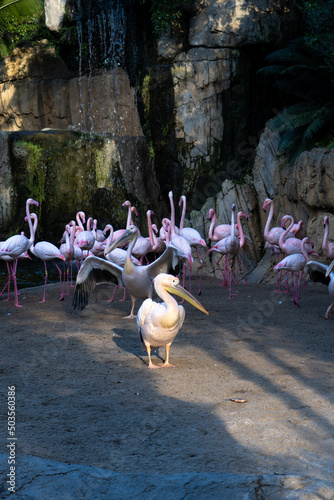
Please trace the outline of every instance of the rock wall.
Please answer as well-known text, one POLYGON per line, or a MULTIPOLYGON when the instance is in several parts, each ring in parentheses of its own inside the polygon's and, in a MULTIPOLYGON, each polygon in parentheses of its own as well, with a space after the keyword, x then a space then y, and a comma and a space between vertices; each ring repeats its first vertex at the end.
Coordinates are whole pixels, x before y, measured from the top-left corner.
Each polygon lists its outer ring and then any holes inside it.
MULTIPOLYGON (((259 144, 256 149, 254 167, 245 185, 235 185, 229 180, 222 181, 218 195, 209 198, 200 210, 191 212, 188 223, 208 238, 210 222, 208 219, 209 209, 214 208, 217 214, 217 224, 230 223, 232 203, 236 204, 238 210, 246 212, 249 216, 248 222, 242 219, 245 232, 248 237, 245 247, 245 262, 248 280, 253 282, 270 281, 275 279, 274 265, 275 259, 270 252, 264 249, 265 241, 263 235, 268 215, 262 209, 264 199, 269 198, 274 199, 274 217, 270 227, 280 226, 282 217, 287 214, 293 215, 295 222, 303 220, 309 236, 315 245, 315 249, 320 255, 319 260, 328 263, 322 253, 322 243, 324 232, 324 216, 329 216, 330 228, 329 240, 334 242, 334 150, 324 149, 315 149, 301 154, 293 165, 288 165, 284 157, 278 153, 279 134, 271 131, 268 124, 261 136, 259 144)), ((220 277, 220 272, 215 265, 219 255, 214 253, 213 257, 205 259, 205 272, 220 277)), ((203 189, 203 193, 210 191, 210 181, 203 189)))

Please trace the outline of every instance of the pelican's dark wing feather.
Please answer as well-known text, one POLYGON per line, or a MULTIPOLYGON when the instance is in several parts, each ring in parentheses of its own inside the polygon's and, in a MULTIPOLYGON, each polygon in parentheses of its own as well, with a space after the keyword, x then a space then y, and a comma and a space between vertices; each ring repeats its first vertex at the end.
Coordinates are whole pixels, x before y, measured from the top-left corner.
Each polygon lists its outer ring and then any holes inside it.
POLYGON ((112 283, 120 286, 124 286, 122 279, 122 273, 123 269, 121 266, 95 256, 91 256, 86 258, 79 270, 76 281, 76 285, 73 300, 73 309, 82 310, 88 305, 90 294, 95 287, 96 283, 112 283))
POLYGON ((326 272, 328 268, 328 266, 324 264, 320 263, 316 261, 309 261, 305 266, 305 267, 308 271, 311 279, 315 282, 319 282, 323 284, 328 286, 330 282, 330 277, 325 277, 326 272))

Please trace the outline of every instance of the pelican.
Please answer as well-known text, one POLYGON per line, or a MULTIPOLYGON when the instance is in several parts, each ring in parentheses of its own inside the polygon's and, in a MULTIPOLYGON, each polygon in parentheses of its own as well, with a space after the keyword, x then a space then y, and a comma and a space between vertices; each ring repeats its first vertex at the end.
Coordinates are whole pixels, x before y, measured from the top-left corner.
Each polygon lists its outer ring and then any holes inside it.
POLYGON ((185 310, 183 306, 179 305, 170 293, 178 295, 206 314, 210 314, 200 303, 200 302, 181 286, 178 278, 170 274, 160 273, 154 280, 154 287, 157 294, 164 302, 158 303, 149 298, 144 301, 137 313, 137 330, 140 335, 141 339, 147 350, 149 361, 148 368, 155 369, 165 367, 175 367, 169 363, 169 355, 170 347, 172 343, 183 324, 185 317, 185 310), (151 356, 151 347, 156 348, 165 346, 166 352, 166 358, 164 363, 160 366, 152 363, 151 356))
POLYGON ((132 251, 139 234, 139 230, 135 225, 130 225, 128 229, 114 242, 113 242, 109 248, 105 247, 105 256, 113 250, 130 240, 130 243, 127 249, 127 255, 124 267, 121 274, 122 280, 132 299, 132 307, 130 315, 125 318, 135 318, 134 312, 135 304, 137 298, 145 299, 150 298, 151 300, 154 290, 152 280, 159 274, 170 270, 172 266, 173 253, 175 252, 175 248, 171 245, 166 249, 160 257, 150 264, 145 266, 136 266, 131 260, 132 251))
POLYGON ((74 309, 83 310, 88 305, 90 294, 95 287, 96 283, 102 283, 104 282, 111 283, 120 287, 125 287, 122 278, 122 274, 123 268, 117 264, 106 260, 96 256, 88 256, 83 262, 77 275, 74 295, 72 304, 74 309))
MULTIPOLYGON (((308 270, 311 279, 316 282, 320 282, 328 286, 328 289, 330 296, 334 297, 334 261, 328 266, 324 264, 314 261, 309 261, 304 268, 308 270)), ((327 309, 324 318, 328 320, 332 312, 334 305, 334 301, 327 309)))

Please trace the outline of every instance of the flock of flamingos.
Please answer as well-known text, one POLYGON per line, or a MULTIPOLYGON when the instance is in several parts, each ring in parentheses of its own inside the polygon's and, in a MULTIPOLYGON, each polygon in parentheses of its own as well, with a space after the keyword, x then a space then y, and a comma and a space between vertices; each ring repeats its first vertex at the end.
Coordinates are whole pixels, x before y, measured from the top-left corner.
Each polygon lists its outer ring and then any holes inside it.
MULTIPOLYGON (((173 195, 170 191, 169 196, 171 209, 170 218, 163 218, 160 230, 151 222, 152 210, 147 211, 149 237, 143 237, 132 219, 138 214, 129 200, 122 205, 128 209, 127 225, 125 229, 114 231, 111 224, 107 224, 103 230, 97 228, 97 221, 91 217, 86 220, 84 212, 78 212, 75 219, 67 223, 59 248, 47 241, 34 242, 39 218, 31 209, 40 206, 38 202, 30 198, 26 201, 26 218, 30 232, 29 239, 23 232, 0 243, 0 258, 7 263, 8 280, 0 294, 0 298, 7 288, 7 301, 10 297, 10 286, 12 281, 14 288, 14 306, 19 307, 16 275, 19 258, 29 258, 28 251, 44 262, 45 274, 42 302, 45 302, 46 288, 48 276, 47 261, 53 261, 59 271, 60 287, 60 301, 68 292, 68 283, 72 281, 72 264, 77 264, 77 273, 73 304, 74 309, 81 310, 87 306, 91 292, 97 283, 108 282, 114 285, 111 302, 118 287, 128 291, 133 302, 129 318, 137 318, 137 328, 149 357, 149 368, 169 367, 169 347, 184 322, 185 310, 170 294, 177 295, 207 314, 206 310, 191 293, 192 251, 196 252, 201 265, 198 296, 201 292, 201 282, 204 263, 199 250, 205 251, 208 256, 214 251, 221 255, 216 264, 222 273, 223 283, 228 291, 228 298, 232 297, 232 284, 238 280, 240 263, 238 257, 247 239, 244 234, 240 219, 249 217, 243 211, 236 213, 236 206, 231 205, 231 223, 216 225, 216 212, 211 208, 208 215, 210 220, 209 239, 213 245, 209 248, 199 232, 192 228, 184 227, 186 208, 186 197, 182 195, 178 204, 183 207, 179 228, 175 224, 175 212, 173 195), (166 348, 166 362, 162 365, 153 365, 151 358, 151 349, 163 346, 166 348), (145 299, 135 316, 134 314, 136 299, 145 299), (189 271, 189 292, 184 288, 187 267, 189 271), (152 301, 154 291, 164 301, 159 303, 152 301), (56 263, 56 258, 63 261, 62 270, 56 263), (183 287, 179 282, 178 274, 182 274, 183 287), (220 261, 224 258, 225 265, 221 266, 220 261)), ((281 227, 271 227, 274 211, 273 199, 265 199, 263 206, 264 211, 270 208, 264 231, 265 247, 273 254, 277 254, 277 263, 274 268, 277 272, 279 289, 283 286, 291 293, 293 306, 298 306, 302 278, 306 269, 311 279, 327 285, 330 296, 334 296, 334 242, 328 242, 329 218, 324 216, 324 236, 322 246, 323 256, 333 263, 327 266, 310 258, 318 255, 311 240, 307 236, 303 221, 296 223, 291 215, 283 216, 281 227)), ((326 310, 325 319, 330 318, 334 302, 326 310)))

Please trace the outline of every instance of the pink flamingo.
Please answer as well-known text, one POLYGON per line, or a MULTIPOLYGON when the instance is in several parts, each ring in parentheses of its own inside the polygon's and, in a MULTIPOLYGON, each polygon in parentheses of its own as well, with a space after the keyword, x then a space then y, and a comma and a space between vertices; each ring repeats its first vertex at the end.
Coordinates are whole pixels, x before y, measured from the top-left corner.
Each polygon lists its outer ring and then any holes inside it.
MULTIPOLYGON (((69 264, 66 271, 67 277, 67 296, 68 294, 69 269, 70 267, 71 271, 71 278, 70 287, 73 287, 73 277, 72 262, 75 257, 75 252, 74 243, 75 237, 76 225, 74 219, 68 224, 66 225, 64 235, 65 233, 65 243, 62 244, 59 249, 62 254, 65 258, 65 263, 67 262, 69 264)), ((77 271, 78 269, 78 263, 77 265, 77 271)))
POLYGON ((83 230, 78 233, 76 237, 76 242, 80 249, 83 250, 90 250, 93 248, 95 241, 95 236, 92 230, 91 229, 91 223, 93 222, 93 218, 89 217, 87 221, 87 223, 86 230, 83 230))
POLYGON ((239 251, 244 245, 245 239, 240 219, 242 213, 245 217, 249 217, 241 211, 238 221, 238 228, 240 235, 240 239, 236 236, 235 231, 235 204, 232 204, 231 223, 231 231, 230 235, 221 240, 214 245, 207 253, 208 254, 214 251, 222 254, 217 264, 222 273, 224 277, 223 285, 225 282, 225 274, 219 265, 219 262, 222 257, 226 255, 232 256, 232 266, 230 262, 228 264, 226 284, 229 291, 229 298, 231 298, 232 292, 231 293, 232 283, 232 270, 236 271, 235 270, 235 259, 239 251))
POLYGON ((329 220, 328 216, 324 216, 324 226, 325 230, 324 231, 324 235, 322 245, 322 250, 324 255, 329 259, 334 259, 334 242, 328 242, 329 226, 329 220))
MULTIPOLYGON (((270 230, 270 226, 274 213, 274 209, 273 200, 267 198, 264 202, 263 209, 266 213, 267 206, 270 205, 270 209, 269 213, 264 230, 264 237, 266 241, 270 244, 275 245, 279 245, 279 238, 284 231, 283 227, 274 227, 270 230)), ((293 233, 286 233, 286 238, 293 237, 293 233)))
POLYGON ((2 245, 2 249, 0 252, 0 256, 4 255, 8 255, 13 258, 12 271, 12 276, 14 288, 14 306, 19 307, 23 307, 18 304, 18 296, 16 275, 18 260, 19 257, 22 253, 27 252, 30 247, 34 242, 35 235, 33 229, 32 223, 30 215, 30 205, 34 205, 38 207, 39 203, 31 198, 26 201, 26 214, 30 232, 30 237, 29 239, 23 234, 13 236, 7 239, 2 245))
MULTIPOLYGON (((0 293, 0 297, 1 297, 6 289, 7 287, 7 299, 4 299, 4 301, 9 301, 10 297, 10 283, 12 279, 12 266, 14 259, 14 258, 8 255, 1 255, 0 259, 6 262, 8 277, 7 283, 5 285, 0 293)), ((20 259, 25 259, 27 258, 31 260, 31 258, 28 253, 29 252, 24 252, 17 258, 20 259)), ((24 235, 24 232, 21 232, 21 235, 24 235)), ((2 246, 0 242, 0 251, 2 246)))
POLYGON ((183 287, 185 287, 186 261, 187 260, 189 264, 189 290, 191 294, 191 272, 193 261, 191 251, 191 247, 187 240, 175 232, 175 211, 173 199, 173 192, 170 190, 169 195, 171 209, 171 213, 170 224, 167 220, 165 228, 168 229, 167 237, 166 242, 167 247, 170 245, 175 248, 176 255, 183 260, 183 287))
MULTIPOLYGON (((231 225, 229 224, 222 224, 215 227, 214 228, 216 221, 216 214, 215 210, 211 208, 209 211, 209 220, 211 220, 209 231, 209 239, 214 242, 217 242, 227 237, 231 234, 231 225)), ((237 227, 235 230, 235 235, 239 237, 239 231, 237 227)))
POLYGON ((151 222, 151 216, 155 214, 152 210, 148 210, 147 213, 148 231, 151 244, 152 250, 155 254, 161 254, 166 249, 166 245, 165 241, 161 239, 162 238, 155 236, 158 231, 157 226, 151 222))
MULTIPOLYGON (((145 258, 148 265, 149 264, 148 257, 147 259, 147 254, 153 251, 152 244, 153 240, 149 237, 142 237, 138 228, 138 236, 135 242, 134 246, 132 250, 132 253, 138 260, 139 258, 141 265, 145 256, 145 258)), ((148 223, 149 225, 149 221, 150 217, 151 216, 147 215, 148 223)))
MULTIPOLYGON (((48 274, 46 262, 49 261, 53 261, 59 273, 60 291, 60 299, 58 300, 63 300, 64 294, 62 288, 62 279, 61 281, 62 271, 58 266, 55 261, 56 258, 60 259, 65 263, 65 257, 55 245, 49 242, 45 241, 41 241, 36 244, 32 243, 30 250, 36 257, 42 260, 44 264, 45 274, 44 286, 43 293, 43 297, 40 303, 46 302, 45 301, 46 286, 48 278, 48 274)), ((31 217, 34 221, 34 225, 33 229, 35 235, 36 233, 38 222, 38 218, 36 214, 32 213, 31 217)))
MULTIPOLYGON (((291 232, 293 235, 295 237, 302 240, 303 238, 307 236, 307 233, 304 224, 303 220, 301 220, 297 223, 294 223, 293 228, 292 226, 291 232)), ((286 222, 285 217, 283 217, 282 222, 282 228, 285 229, 286 229, 286 225, 285 224, 286 222)))
MULTIPOLYGON (((294 220, 292 216, 286 215, 281 219, 285 221, 290 217, 290 224, 283 232, 279 238, 278 244, 282 252, 286 255, 290 255, 296 253, 302 253, 301 246, 302 240, 294 237, 287 237, 291 230, 294 224, 294 220)), ((309 254, 318 254, 312 249, 313 242, 305 244, 305 251, 309 254)))
POLYGON ((207 248, 207 244, 201 236, 199 232, 193 228, 188 227, 184 228, 184 223, 186 211, 186 198, 183 194, 180 198, 179 205, 180 207, 182 204, 182 213, 180 223, 180 231, 179 235, 183 237, 187 240, 191 247, 195 248, 199 261, 201 265, 200 272, 200 278, 198 294, 199 296, 201 293, 201 287, 202 275, 204 264, 204 262, 199 252, 199 248, 207 248))
POLYGON ((283 258, 279 263, 275 265, 274 270, 277 271, 290 271, 292 284, 291 288, 293 304, 295 306, 299 306, 298 301, 300 297, 300 293, 301 281, 304 274, 303 270, 306 263, 310 261, 309 255, 306 249, 306 245, 310 246, 312 242, 308 237, 306 237, 301 240, 301 253, 296 253, 290 254, 283 258))

